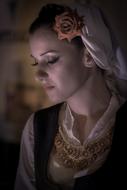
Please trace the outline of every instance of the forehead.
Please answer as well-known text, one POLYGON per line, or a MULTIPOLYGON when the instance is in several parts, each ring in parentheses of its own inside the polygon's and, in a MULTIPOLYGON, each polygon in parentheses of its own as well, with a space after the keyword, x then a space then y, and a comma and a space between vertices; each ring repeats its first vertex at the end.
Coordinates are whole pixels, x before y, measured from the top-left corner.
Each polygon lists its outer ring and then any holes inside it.
POLYGON ((63 51, 74 51, 75 47, 75 46, 65 40, 59 40, 56 33, 50 30, 42 28, 37 29, 33 34, 30 34, 29 41, 31 51, 32 55, 41 54, 45 52, 50 50, 63 51))

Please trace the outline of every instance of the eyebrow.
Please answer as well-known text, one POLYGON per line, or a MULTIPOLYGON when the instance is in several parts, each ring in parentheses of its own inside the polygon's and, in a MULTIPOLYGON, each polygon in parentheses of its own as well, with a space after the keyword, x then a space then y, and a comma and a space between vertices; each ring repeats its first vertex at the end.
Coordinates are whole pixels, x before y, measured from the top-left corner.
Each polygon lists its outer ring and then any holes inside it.
MULTIPOLYGON (((58 53, 58 51, 54 50, 49 50, 41 54, 39 55, 42 56, 43 56, 48 53, 58 53)), ((33 58, 35 57, 31 54, 30 56, 33 58)))

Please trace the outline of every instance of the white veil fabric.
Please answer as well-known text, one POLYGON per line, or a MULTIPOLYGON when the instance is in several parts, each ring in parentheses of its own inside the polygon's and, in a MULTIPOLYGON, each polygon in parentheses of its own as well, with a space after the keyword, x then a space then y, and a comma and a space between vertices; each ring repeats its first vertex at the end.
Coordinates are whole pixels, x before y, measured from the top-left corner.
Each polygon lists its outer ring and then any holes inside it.
POLYGON ((77 3, 72 6, 72 8, 75 8, 80 16, 84 16, 84 26, 82 30, 82 34, 81 37, 84 44, 88 51, 91 55, 95 61, 96 65, 105 71, 106 81, 109 87, 112 92, 118 95, 119 99, 121 102, 119 103, 123 103, 127 98, 127 63, 124 58, 122 54, 121 48, 119 46, 114 50, 113 48, 111 36, 109 29, 105 24, 99 9, 95 6, 91 4, 77 4, 77 3))

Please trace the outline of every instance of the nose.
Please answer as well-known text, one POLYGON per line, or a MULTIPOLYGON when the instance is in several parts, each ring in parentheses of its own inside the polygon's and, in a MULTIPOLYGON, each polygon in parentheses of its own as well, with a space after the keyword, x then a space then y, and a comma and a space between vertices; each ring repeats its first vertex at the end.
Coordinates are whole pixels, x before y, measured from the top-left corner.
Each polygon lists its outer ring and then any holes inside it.
POLYGON ((45 80, 48 76, 48 73, 46 71, 38 69, 35 75, 35 78, 39 81, 45 80))

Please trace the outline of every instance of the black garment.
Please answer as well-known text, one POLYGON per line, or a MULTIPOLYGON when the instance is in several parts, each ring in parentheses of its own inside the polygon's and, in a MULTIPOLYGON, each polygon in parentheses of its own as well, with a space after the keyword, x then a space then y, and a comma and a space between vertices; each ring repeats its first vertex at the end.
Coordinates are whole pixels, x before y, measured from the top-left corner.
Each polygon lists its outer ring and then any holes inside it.
MULTIPOLYGON (((110 152, 105 162, 102 167, 92 174, 75 179, 75 184, 73 190, 96 190, 121 189, 119 190, 127 189, 126 175, 127 167, 126 143, 127 127, 127 101, 120 109, 117 113, 114 133, 112 145, 110 152)), ((37 190, 60 190, 59 186, 50 182, 47 176, 47 167, 49 155, 53 145, 55 136, 58 129, 58 115, 61 104, 59 104, 49 108, 36 112, 34 119, 34 123, 35 145, 34 151, 35 163, 35 170, 36 184, 37 190)))

